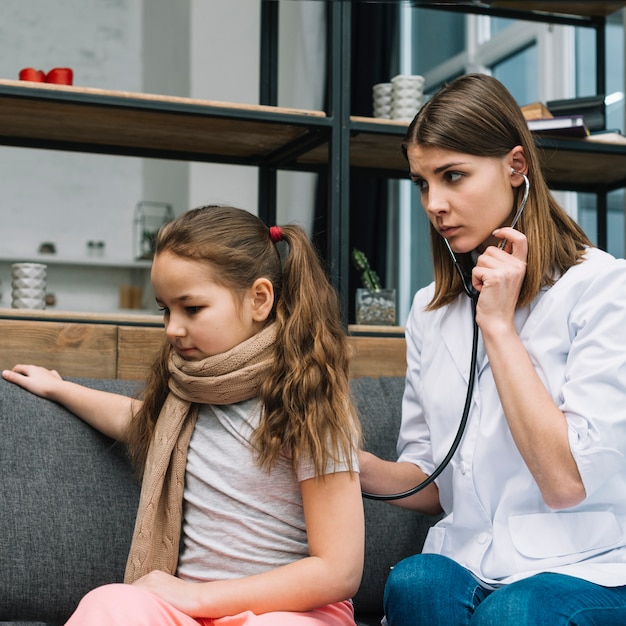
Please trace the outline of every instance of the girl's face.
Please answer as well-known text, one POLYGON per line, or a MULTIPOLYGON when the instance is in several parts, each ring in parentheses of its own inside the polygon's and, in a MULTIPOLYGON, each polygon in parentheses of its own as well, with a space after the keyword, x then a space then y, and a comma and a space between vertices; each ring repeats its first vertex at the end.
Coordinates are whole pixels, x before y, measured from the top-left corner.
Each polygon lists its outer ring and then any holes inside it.
MULTIPOLYGON (((163 311, 166 334, 172 346, 182 358, 193 361, 216 355, 227 351, 256 334, 264 325, 266 305, 259 308, 261 301, 270 296, 274 302, 270 284, 268 293, 261 293, 254 287, 244 294, 241 303, 231 289, 217 284, 212 280, 210 268, 202 262, 178 256, 166 251, 155 256, 152 267, 151 277, 157 303, 163 311)), ((263 282, 263 290, 268 286, 263 282)))
POLYGON ((465 253, 477 249, 481 252, 489 245, 497 245, 499 240, 491 234, 498 227, 509 225, 514 215, 513 202, 514 198, 513 187, 523 182, 522 176, 511 175, 511 167, 524 170, 526 165, 517 162, 513 153, 516 149, 503 158, 481 157, 430 146, 424 146, 412 144, 407 149, 411 180, 420 188, 422 202, 431 224, 449 243, 454 252, 465 253))

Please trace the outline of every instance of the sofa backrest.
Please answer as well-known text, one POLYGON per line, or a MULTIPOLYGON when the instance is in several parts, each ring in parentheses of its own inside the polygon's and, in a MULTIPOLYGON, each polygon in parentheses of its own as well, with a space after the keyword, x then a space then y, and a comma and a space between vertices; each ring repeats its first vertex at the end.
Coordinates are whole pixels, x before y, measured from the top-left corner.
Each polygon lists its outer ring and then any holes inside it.
MULTIPOLYGON (((429 529, 440 517, 420 514, 394 506, 386 502, 364 499, 366 531, 365 552, 365 564, 361 586, 354 600, 359 619, 370 624, 381 624, 384 586, 391 568, 403 558, 420 552, 429 529)), ((351 382, 353 396, 362 424, 365 449, 386 460, 397 459, 396 447, 401 415, 401 404, 404 385, 404 377, 357 378, 351 382)))
MULTIPOLYGON (((53 402, 41 399, 0 378, 0 621, 29 620, 63 624, 84 594, 96 585, 122 580, 138 502, 139 484, 133 478, 124 450, 53 402)), ((81 381, 101 389, 132 394, 137 383, 126 381, 81 381)))

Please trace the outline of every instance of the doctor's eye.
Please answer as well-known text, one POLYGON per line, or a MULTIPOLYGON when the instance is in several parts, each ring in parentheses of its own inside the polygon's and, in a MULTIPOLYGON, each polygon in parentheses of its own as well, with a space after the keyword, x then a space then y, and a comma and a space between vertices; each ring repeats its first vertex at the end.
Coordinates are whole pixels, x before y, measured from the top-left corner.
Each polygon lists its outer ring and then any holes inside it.
POLYGON ((453 171, 449 171, 445 173, 445 177, 448 182, 453 183, 459 182, 463 177, 463 174, 453 171))

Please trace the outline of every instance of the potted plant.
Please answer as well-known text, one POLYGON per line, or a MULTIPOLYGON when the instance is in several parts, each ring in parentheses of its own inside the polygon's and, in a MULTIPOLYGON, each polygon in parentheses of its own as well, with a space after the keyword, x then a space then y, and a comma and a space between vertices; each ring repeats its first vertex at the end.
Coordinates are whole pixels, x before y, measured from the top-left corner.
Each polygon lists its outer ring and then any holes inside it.
POLYGON ((356 323, 360 325, 396 325, 396 289, 383 289, 377 273, 372 269, 366 256, 362 251, 354 248, 352 252, 352 260, 355 267, 360 273, 363 287, 356 290, 356 299, 355 303, 356 323))

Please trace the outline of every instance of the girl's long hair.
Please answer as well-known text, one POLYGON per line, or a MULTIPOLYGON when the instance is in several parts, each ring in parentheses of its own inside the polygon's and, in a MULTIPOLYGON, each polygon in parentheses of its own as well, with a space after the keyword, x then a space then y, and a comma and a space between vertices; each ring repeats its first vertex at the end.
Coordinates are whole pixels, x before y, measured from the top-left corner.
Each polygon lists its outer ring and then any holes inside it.
MULTIPOLYGON (((558 276, 580 261, 586 246, 592 245, 582 229, 558 204, 549 190, 542 171, 539 153, 521 110, 511 95, 497 79, 484 74, 467 74, 442 87, 420 110, 408 128, 402 147, 405 158, 410 145, 431 146, 477 156, 503 158, 518 144, 523 147, 528 167, 530 190, 526 206, 516 227, 527 236, 528 244, 527 270, 518 301, 518 306, 523 306, 531 302, 542 287, 551 285, 558 276)), ((430 230, 435 282, 435 294, 428 308, 435 309, 450 303, 462 292, 462 285, 443 239, 431 224, 430 230)), ((465 271, 470 272, 472 265, 470 253, 456 255, 459 263, 465 271)), ((515 207, 520 203, 523 185, 516 190, 515 207)))
MULTIPOLYGON (((360 443, 360 427, 350 396, 349 373, 349 345, 341 319, 338 298, 327 277, 316 251, 303 230, 294 224, 281 227, 283 243, 273 244, 269 228, 257 217, 246 211, 230 207, 208 206, 189 211, 163 227, 156 239, 156 255, 165 251, 181 257, 205 263, 213 279, 237 294, 243 294, 260 276, 269 279, 273 285, 275 299, 273 311, 267 323, 277 323, 274 364, 261 389, 262 415, 251 441, 262 467, 270 468, 283 454, 287 454, 294 465, 302 458, 310 459, 318 476, 346 461, 352 470, 352 460, 360 443), (281 256, 278 249, 284 245, 286 249, 281 256)), ((153 365, 143 393, 143 406, 131 422, 129 436, 131 455, 137 468, 142 471, 156 422, 168 392, 169 373, 167 363, 171 347, 166 343, 153 365)))

